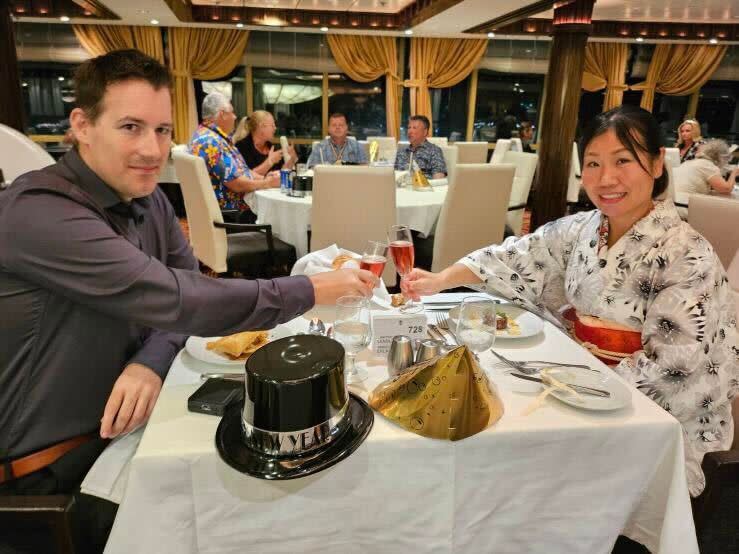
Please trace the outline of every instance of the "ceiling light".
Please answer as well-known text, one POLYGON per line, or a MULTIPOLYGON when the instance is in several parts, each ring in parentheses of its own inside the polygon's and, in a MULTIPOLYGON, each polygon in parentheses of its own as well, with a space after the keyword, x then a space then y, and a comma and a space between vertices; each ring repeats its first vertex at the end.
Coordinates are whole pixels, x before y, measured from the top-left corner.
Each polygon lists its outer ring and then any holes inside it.
POLYGON ((63 22, 69 22, 70 20, 71 19, 67 16, 62 16, 58 19, 63 22))
POLYGON ((320 28, 320 31, 324 32, 328 32, 328 27, 324 26, 320 28))
POLYGON ((493 32, 489 32, 488 34, 487 32, 487 36, 490 40, 491 39, 495 37, 495 33, 493 32))
POLYGON ((152 25, 158 25, 159 23, 160 22, 156 19, 151 19, 150 22, 152 25))
POLYGON ((411 29, 406 29, 404 32, 405 35, 411 35, 413 34, 413 30, 411 29))
POLYGON ((515 87, 519 87, 521 85, 518 83, 519 82, 515 83, 514 84, 515 87))
POLYGON ((709 43, 712 44, 716 44, 718 43, 718 39, 714 38, 710 38, 712 39, 709 39, 709 43))
POLYGON ((22 85, 22 87, 28 87, 28 83, 27 82, 23 82, 22 85))
POLYGON ((65 79, 65 77, 61 76, 59 76, 58 79, 58 81, 64 81, 65 79))
POLYGON ((244 26, 244 24, 240 22, 236 24, 236 27, 239 28, 243 28, 244 26))
POLYGON ((640 42, 638 43, 644 42, 644 38, 642 37, 637 37, 636 40, 636 42, 640 42))

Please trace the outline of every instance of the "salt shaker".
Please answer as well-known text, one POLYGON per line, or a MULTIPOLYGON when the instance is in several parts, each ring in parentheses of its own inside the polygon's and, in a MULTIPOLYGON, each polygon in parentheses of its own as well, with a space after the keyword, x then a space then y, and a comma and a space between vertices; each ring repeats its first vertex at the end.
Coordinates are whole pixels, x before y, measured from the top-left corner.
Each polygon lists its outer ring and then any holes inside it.
POLYGON ((414 363, 414 357, 412 341, 408 336, 403 335, 393 336, 388 355, 388 371, 391 376, 396 376, 400 374, 414 363))
POLYGON ((419 363, 428 360, 437 356, 441 353, 441 345, 438 341, 430 339, 425 339, 418 342, 418 347, 415 359, 415 363, 419 363))

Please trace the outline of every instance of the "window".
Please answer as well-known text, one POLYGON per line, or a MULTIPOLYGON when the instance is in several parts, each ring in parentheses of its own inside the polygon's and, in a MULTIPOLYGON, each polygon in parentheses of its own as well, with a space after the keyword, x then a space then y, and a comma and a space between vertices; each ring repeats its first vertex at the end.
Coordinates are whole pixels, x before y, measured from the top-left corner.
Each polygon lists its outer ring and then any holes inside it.
POLYGON ((451 141, 465 141, 467 116, 468 92, 470 79, 468 77, 453 87, 442 89, 431 89, 432 121, 434 128, 433 136, 446 137, 451 141))
POLYGON ((737 102, 739 98, 739 81, 720 81, 716 80, 707 82, 701 90, 696 117, 701 125, 703 136, 710 138, 720 138, 726 140, 730 144, 739 142, 739 110, 737 110, 737 102))
POLYGON ((32 62, 25 62, 20 64, 20 72, 26 118, 26 130, 27 134, 63 135, 69 127, 69 116, 75 105, 74 84, 72 77, 76 66, 71 64, 32 62))
POLYGON ((301 138, 322 138, 322 74, 291 70, 263 69, 255 68, 253 72, 254 94, 254 108, 269 111, 274 115, 277 127, 277 135, 301 138))
POLYGON ((350 133, 358 139, 364 139, 368 136, 383 136, 387 135, 385 100, 385 78, 365 83, 360 83, 352 80, 343 74, 330 74, 329 79, 329 113, 340 112, 346 115, 349 123, 350 133))
POLYGON ((195 80, 195 85, 198 120, 202 119, 202 101, 206 95, 212 92, 220 92, 230 99, 233 106, 234 110, 238 117, 242 117, 247 115, 246 103, 245 70, 243 66, 238 66, 230 75, 217 81, 201 81, 195 80))

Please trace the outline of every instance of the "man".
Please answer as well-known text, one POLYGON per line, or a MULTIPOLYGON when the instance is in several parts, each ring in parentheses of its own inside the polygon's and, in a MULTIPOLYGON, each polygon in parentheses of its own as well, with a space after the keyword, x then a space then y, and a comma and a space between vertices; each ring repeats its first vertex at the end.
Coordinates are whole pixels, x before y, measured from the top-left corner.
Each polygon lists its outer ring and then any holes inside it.
POLYGON ((203 121, 194 134, 188 146, 190 152, 204 159, 216 197, 222 210, 238 210, 240 214, 239 221, 245 223, 254 223, 256 219, 248 204, 248 199, 255 190, 280 187, 279 173, 275 172, 263 176, 251 172, 242 155, 231 139, 237 118, 231 103, 223 94, 215 92, 207 95, 203 100, 202 109, 203 121))
POLYGON ((364 150, 355 139, 348 137, 348 124, 346 116, 342 113, 334 113, 329 116, 329 138, 323 140, 314 147, 306 164, 310 169, 316 165, 331 164, 341 165, 342 164, 359 165, 368 163, 364 150))
POLYGON ((441 148, 427 141, 430 125, 429 119, 421 115, 414 115, 409 118, 408 131, 409 146, 398 150, 395 161, 395 170, 405 171, 410 169, 413 160, 428 179, 440 179, 447 176, 447 169, 441 148))
POLYGON ((533 139, 533 126, 531 122, 527 121, 524 121, 520 123, 519 136, 522 144, 523 152, 530 153, 535 153, 531 146, 533 139))
MULTIPOLYGON (((309 277, 299 276, 271 280, 211 279, 197 272, 198 265, 164 194, 157 187, 157 176, 168 155, 172 131, 170 76, 165 66, 135 50, 123 50, 89 60, 80 66, 75 77, 77 105, 70 117, 77 145, 55 165, 20 176, 0 197, 0 467, 0 494, 77 494, 82 528, 102 530, 96 535, 87 533, 80 543, 96 551, 103 547, 115 512, 115 505, 79 494, 79 484, 108 439, 126 433, 145 423, 152 411, 167 370, 189 333, 205 336, 268 328, 297 316, 317 303, 330 304, 343 294, 369 294, 377 280, 367 271, 345 270, 309 277)), ((8 528, 0 524, 0 548, 7 539, 8 528)))

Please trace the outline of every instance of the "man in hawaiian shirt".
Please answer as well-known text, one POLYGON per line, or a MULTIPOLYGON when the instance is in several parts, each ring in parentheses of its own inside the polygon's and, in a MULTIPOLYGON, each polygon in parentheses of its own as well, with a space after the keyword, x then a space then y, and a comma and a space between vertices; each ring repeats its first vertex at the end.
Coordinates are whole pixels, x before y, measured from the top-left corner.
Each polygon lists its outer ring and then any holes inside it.
POLYGON ((202 110, 203 120, 191 139, 188 148, 191 153, 204 159, 219 206, 223 210, 238 210, 241 214, 239 220, 247 223, 254 222, 256 218, 249 208, 249 199, 254 191, 262 189, 279 187, 279 175, 276 171, 263 177, 250 171, 243 157, 232 141, 231 136, 235 127, 236 117, 232 104, 223 94, 216 92, 207 95, 203 101, 202 110))
POLYGON ((427 178, 440 179, 447 176, 447 169, 441 148, 427 141, 430 125, 429 119, 421 115, 414 115, 409 118, 408 132, 409 146, 398 150, 395 161, 395 169, 400 171, 411 170, 411 157, 427 178))
POLYGON ((333 113, 329 118, 329 137, 314 146, 306 166, 310 168, 320 164, 339 165, 367 165, 367 159, 364 150, 353 137, 348 137, 348 123, 345 113, 333 113))

